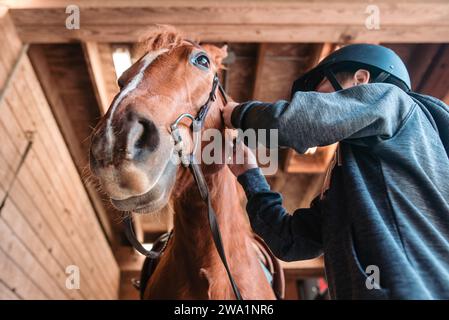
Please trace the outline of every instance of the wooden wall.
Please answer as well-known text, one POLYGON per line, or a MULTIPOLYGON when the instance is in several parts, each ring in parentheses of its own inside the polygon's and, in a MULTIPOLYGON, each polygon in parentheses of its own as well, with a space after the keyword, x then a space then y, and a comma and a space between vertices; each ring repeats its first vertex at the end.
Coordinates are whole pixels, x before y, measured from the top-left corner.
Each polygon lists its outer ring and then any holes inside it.
POLYGON ((0 299, 114 299, 118 298, 119 269, 87 195, 85 189, 46 100, 23 46, 20 42, 5 9, 0 12, 0 38, 4 39, 0 59, 0 212, 0 299), (77 265, 80 271, 80 290, 66 288, 66 266, 77 265))

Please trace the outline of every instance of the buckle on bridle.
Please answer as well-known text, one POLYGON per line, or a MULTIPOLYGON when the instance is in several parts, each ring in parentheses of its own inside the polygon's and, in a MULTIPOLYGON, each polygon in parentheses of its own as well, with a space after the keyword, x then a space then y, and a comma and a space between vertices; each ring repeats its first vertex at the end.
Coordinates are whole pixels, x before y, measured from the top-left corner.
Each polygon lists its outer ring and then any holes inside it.
POLYGON ((188 113, 185 113, 180 115, 170 127, 171 129, 171 135, 174 141, 175 149, 178 153, 180 157, 182 165, 185 167, 187 167, 195 161, 194 155, 198 149, 201 138, 199 135, 201 133, 202 125, 202 121, 197 119, 192 115, 188 113), (185 118, 189 118, 192 122, 191 126, 193 134, 193 148, 192 153, 186 155, 183 151, 183 142, 182 137, 179 131, 179 125, 180 121, 185 118))
POLYGON ((195 155, 199 145, 201 139, 200 135, 203 124, 208 112, 211 103, 216 100, 216 96, 215 92, 219 83, 219 79, 216 73, 213 78, 212 89, 209 94, 208 99, 205 104, 201 106, 197 116, 195 117, 189 113, 184 113, 179 116, 170 126, 171 130, 171 135, 174 141, 175 145, 175 150, 178 151, 181 161, 184 167, 189 167, 195 160, 195 155), (182 137, 179 131, 179 124, 183 118, 188 118, 192 121, 193 141, 194 146, 191 154, 187 155, 183 153, 183 144, 182 137))

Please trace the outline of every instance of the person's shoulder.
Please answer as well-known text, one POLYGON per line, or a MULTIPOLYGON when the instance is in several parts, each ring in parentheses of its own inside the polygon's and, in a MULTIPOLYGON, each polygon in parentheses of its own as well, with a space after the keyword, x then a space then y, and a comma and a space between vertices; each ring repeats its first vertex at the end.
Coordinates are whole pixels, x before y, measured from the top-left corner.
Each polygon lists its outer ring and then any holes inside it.
POLYGON ((392 92, 398 94, 398 95, 403 93, 406 94, 403 90, 396 86, 397 85, 386 83, 369 83, 365 84, 361 84, 350 88, 349 89, 353 88, 357 88, 379 92, 392 92))
POLYGON ((355 90, 359 89, 359 94, 366 96, 372 97, 373 99, 392 100, 396 100, 401 102, 407 104, 411 105, 415 103, 413 99, 403 90, 397 86, 393 84, 385 83, 369 83, 353 87, 351 88, 356 88, 355 90))

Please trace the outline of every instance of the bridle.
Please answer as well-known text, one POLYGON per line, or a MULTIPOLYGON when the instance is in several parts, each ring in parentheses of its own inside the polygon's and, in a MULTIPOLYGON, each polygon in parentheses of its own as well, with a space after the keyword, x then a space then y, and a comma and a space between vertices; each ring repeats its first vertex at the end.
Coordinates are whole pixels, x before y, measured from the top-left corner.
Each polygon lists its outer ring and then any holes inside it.
MULTIPOLYGON (((221 260, 225 268, 234 293, 237 300, 243 300, 240 292, 230 271, 227 261, 216 215, 211 203, 209 191, 205 178, 200 165, 195 158, 195 151, 197 150, 199 139, 195 139, 195 135, 201 133, 206 118, 211 105, 216 99, 216 94, 217 86, 223 98, 225 103, 227 103, 227 96, 219 81, 218 75, 215 73, 212 84, 212 87, 207 100, 200 108, 196 117, 188 113, 181 114, 170 126, 171 132, 175 145, 182 143, 182 138, 178 127, 180 122, 185 118, 189 118, 192 122, 191 126, 194 137, 194 143, 193 152, 185 156, 181 149, 178 152, 183 166, 189 168, 197 185, 202 200, 206 203, 208 210, 208 220, 214 243, 221 260)), ((142 244, 138 241, 134 232, 131 217, 129 214, 124 220, 125 226, 125 233, 128 239, 135 249, 147 257, 153 259, 157 259, 161 256, 159 252, 150 251, 144 248, 142 244)))

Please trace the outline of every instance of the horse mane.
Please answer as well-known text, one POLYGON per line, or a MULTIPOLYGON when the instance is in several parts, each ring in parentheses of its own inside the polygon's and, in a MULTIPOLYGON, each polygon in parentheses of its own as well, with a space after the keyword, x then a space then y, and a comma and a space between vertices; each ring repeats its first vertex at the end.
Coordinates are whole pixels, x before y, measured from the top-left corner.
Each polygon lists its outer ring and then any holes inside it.
POLYGON ((169 51, 182 46, 188 43, 198 48, 208 49, 211 55, 221 57, 216 63, 218 69, 226 69, 221 60, 226 56, 226 53, 223 57, 222 49, 216 47, 216 46, 207 44, 203 45, 199 43, 199 39, 186 38, 185 34, 171 25, 157 25, 149 29, 140 39, 133 49, 133 55, 138 56, 142 56, 149 52, 165 49, 169 51))
POLYGON ((173 26, 167 25, 156 25, 156 26, 148 30, 141 38, 137 46, 137 50, 140 52, 148 52, 166 49, 170 51, 185 44, 185 39, 184 34, 173 26))

